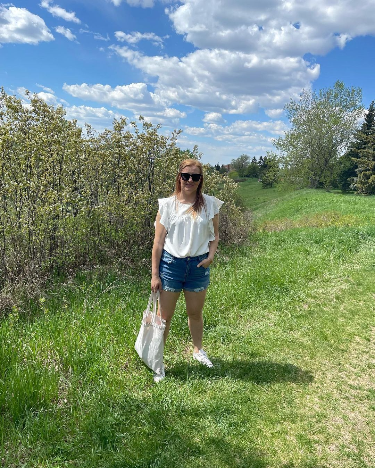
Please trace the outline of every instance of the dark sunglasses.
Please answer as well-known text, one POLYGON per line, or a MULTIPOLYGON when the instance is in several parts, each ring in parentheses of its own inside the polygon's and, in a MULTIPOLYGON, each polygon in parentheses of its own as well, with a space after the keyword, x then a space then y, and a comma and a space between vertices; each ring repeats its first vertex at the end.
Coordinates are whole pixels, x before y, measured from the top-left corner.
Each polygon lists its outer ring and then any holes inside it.
POLYGON ((197 182, 201 179, 202 175, 200 174, 199 174, 181 173, 183 172, 180 173, 182 179, 186 182, 189 181, 190 177, 191 177, 193 182, 197 182))

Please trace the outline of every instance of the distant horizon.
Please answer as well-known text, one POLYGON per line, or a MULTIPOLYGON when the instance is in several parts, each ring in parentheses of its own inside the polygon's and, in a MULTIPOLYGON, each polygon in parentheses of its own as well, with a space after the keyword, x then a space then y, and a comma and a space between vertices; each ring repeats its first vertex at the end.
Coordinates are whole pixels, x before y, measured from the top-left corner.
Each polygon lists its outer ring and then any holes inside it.
POLYGON ((297 99, 303 88, 316 90, 332 87, 338 79, 348 87, 362 88, 364 108, 368 108, 375 95, 373 51, 375 47, 375 24, 368 12, 374 7, 374 0, 354 1, 334 5, 326 0, 308 1, 302 5, 281 0, 270 2, 266 9, 260 0, 247 5, 240 0, 213 2, 205 0, 99 0, 93 3, 86 0, 42 0, 32 5, 27 0, 17 0, 13 3, 0 3, 0 61, 0 84, 8 94, 15 94, 26 102, 25 89, 37 94, 50 105, 63 105, 69 120, 76 119, 79 126, 89 123, 99 132, 111 127, 113 119, 123 116, 130 120, 137 120, 140 115, 154 124, 162 124, 161 132, 167 136, 175 129, 183 130, 177 142, 181 149, 191 149, 197 144, 203 163, 226 165, 244 153, 258 159, 274 149, 272 139, 281 136, 290 127, 282 108, 291 99, 297 99))

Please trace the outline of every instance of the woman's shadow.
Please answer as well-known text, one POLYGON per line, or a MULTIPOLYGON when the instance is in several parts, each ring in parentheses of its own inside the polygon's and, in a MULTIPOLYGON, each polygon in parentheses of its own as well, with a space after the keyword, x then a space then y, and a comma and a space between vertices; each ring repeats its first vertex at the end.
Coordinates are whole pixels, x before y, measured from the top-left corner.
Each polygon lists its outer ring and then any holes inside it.
POLYGON ((235 380, 251 381, 258 385, 286 382, 298 384, 306 384, 311 383, 314 379, 312 373, 293 364, 285 363, 280 363, 267 360, 238 360, 226 361, 219 359, 213 359, 214 368, 206 368, 198 363, 188 364, 190 363, 179 363, 167 368, 168 375, 176 379, 183 380, 195 380, 209 378, 229 378, 235 380))

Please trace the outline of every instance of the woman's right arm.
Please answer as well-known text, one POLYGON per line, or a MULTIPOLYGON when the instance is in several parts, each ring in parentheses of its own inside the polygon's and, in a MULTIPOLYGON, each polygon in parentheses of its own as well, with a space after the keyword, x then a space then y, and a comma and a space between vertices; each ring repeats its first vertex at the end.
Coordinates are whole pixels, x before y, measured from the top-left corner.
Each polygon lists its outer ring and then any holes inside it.
POLYGON ((152 252, 152 269, 151 290, 155 292, 162 289, 162 285, 161 280, 159 274, 159 268, 160 260, 162 253, 167 232, 164 226, 160 222, 160 213, 158 212, 156 217, 155 226, 155 234, 152 252))

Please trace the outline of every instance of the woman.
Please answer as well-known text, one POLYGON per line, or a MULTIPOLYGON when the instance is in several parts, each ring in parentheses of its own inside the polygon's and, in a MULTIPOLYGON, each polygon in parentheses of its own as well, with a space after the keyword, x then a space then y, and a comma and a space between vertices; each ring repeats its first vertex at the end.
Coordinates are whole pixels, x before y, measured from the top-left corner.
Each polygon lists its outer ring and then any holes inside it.
MULTIPOLYGON (((203 329, 203 322, 202 311, 209 282, 210 272, 209 267, 213 261, 219 240, 219 211, 223 202, 214 197, 202 194, 203 180, 202 164, 198 161, 191 158, 181 162, 176 181, 174 194, 170 198, 159 199, 159 210, 156 217, 155 228, 155 237, 152 252, 152 271, 151 288, 153 292, 160 291, 160 314, 166 322, 164 341, 166 341, 169 332, 171 320, 174 314, 177 301, 182 290, 184 294, 189 327, 194 346, 193 357, 201 363, 209 367, 214 367, 202 347, 203 329)), ((160 373, 153 376, 156 383, 165 378, 164 367, 160 373)))

